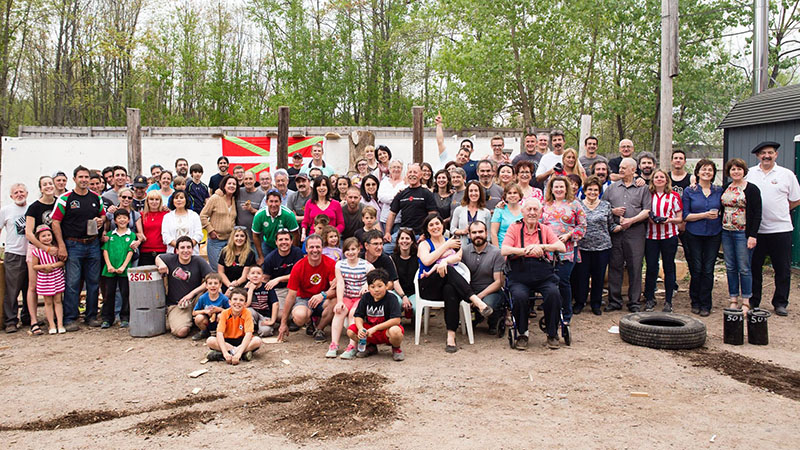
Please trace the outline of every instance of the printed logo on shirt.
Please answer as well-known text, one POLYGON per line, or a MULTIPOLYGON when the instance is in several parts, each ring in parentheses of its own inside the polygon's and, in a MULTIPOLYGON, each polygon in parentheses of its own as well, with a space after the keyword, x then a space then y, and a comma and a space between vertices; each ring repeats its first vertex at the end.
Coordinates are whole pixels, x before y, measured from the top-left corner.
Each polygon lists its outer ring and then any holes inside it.
POLYGON ((384 306, 385 305, 382 304, 378 305, 367 305, 367 316, 370 317, 378 317, 383 318, 385 314, 384 310, 384 306))
POLYGON ((14 223, 17 234, 18 235, 25 235, 25 230, 26 220, 25 216, 21 216, 16 219, 14 223))
POLYGON ((320 274, 316 273, 313 273, 309 279, 309 280, 312 285, 317 285, 321 283, 322 281, 322 277, 320 274))
POLYGON ((73 209, 79 209, 80 207, 80 202, 77 200, 74 200, 70 201, 70 208, 73 209))

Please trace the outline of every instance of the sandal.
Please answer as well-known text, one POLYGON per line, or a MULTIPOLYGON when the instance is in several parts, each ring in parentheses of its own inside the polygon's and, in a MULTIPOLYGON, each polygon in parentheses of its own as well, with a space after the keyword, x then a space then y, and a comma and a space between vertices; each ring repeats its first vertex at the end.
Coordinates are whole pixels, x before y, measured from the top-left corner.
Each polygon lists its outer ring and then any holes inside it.
POLYGON ((741 308, 744 316, 746 317, 748 312, 750 309, 749 301, 748 303, 743 302, 741 308))
POLYGON ((39 336, 43 334, 43 332, 37 322, 30 327, 30 334, 32 335, 39 336))
POLYGON ((739 309, 738 302, 739 301, 733 300, 730 302, 729 309, 739 309))

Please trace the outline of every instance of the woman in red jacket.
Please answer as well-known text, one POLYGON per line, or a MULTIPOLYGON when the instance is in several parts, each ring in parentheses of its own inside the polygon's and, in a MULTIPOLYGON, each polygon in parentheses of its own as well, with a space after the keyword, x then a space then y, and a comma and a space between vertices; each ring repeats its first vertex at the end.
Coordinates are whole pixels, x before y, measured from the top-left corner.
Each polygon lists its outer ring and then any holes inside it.
POLYGON ((147 195, 146 201, 142 217, 142 226, 145 239, 140 249, 139 266, 151 265, 155 265, 155 259, 158 255, 166 252, 167 248, 163 241, 161 232, 163 219, 165 215, 169 212, 163 205, 162 195, 157 191, 150 191, 147 195))

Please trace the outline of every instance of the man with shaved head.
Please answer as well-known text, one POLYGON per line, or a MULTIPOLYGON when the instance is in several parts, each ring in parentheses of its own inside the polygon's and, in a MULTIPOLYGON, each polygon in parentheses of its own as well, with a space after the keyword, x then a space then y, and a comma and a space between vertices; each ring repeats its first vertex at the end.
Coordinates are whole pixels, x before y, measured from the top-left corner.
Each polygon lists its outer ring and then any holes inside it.
POLYGON ((642 270, 646 233, 646 224, 651 207, 652 197, 647 186, 637 186, 634 180, 637 164, 633 158, 626 157, 621 160, 619 167, 619 181, 614 182, 606 190, 602 198, 611 204, 614 221, 620 225, 611 236, 612 242, 608 279, 609 289, 607 312, 622 309, 623 263, 629 274, 628 309, 632 312, 638 312, 641 308, 640 298, 642 291, 642 270))
POLYGON ((609 167, 610 171, 609 178, 612 181, 619 181, 622 177, 619 173, 620 164, 623 158, 633 158, 634 150, 634 143, 629 139, 622 139, 619 144, 619 150, 620 156, 618 156, 609 160, 609 167))

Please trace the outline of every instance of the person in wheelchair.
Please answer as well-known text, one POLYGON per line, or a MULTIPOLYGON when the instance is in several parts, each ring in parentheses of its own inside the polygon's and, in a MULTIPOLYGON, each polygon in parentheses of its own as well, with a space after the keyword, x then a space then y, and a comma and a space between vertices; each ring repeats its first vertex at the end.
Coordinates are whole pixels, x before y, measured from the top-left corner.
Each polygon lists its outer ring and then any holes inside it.
POLYGON ((528 343, 528 321, 531 305, 529 297, 532 290, 542 294, 547 336, 547 346, 552 349, 559 349, 558 328, 561 322, 560 317, 561 300, 558 287, 559 279, 555 272, 551 252, 565 252, 565 246, 549 226, 539 223, 542 207, 540 201, 534 198, 526 200, 522 208, 523 218, 508 227, 500 254, 507 257, 507 278, 513 306, 512 311, 516 324, 518 336, 514 346, 519 350, 526 350, 528 343))

